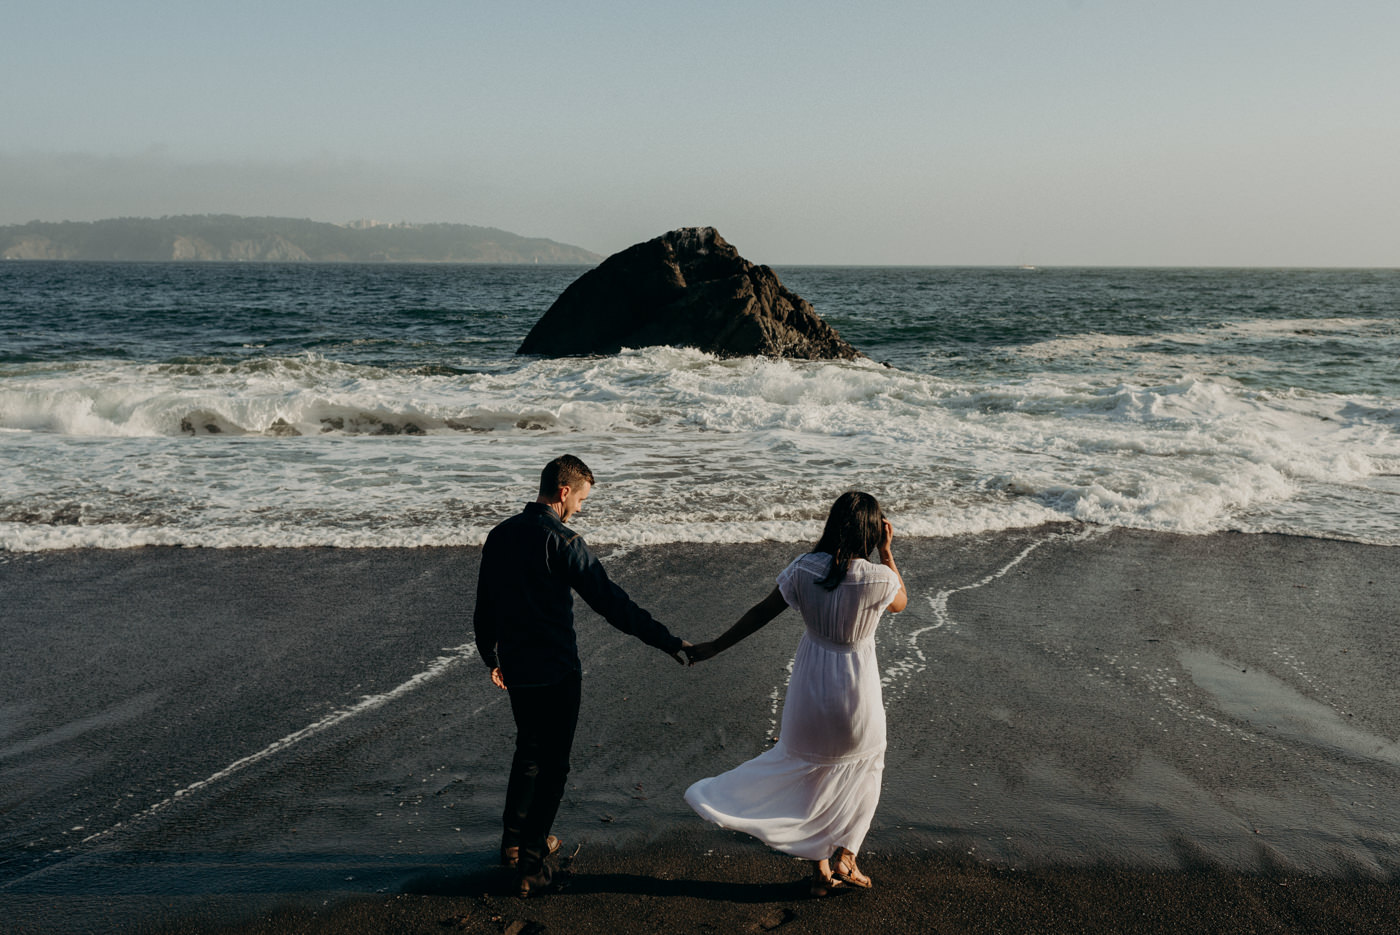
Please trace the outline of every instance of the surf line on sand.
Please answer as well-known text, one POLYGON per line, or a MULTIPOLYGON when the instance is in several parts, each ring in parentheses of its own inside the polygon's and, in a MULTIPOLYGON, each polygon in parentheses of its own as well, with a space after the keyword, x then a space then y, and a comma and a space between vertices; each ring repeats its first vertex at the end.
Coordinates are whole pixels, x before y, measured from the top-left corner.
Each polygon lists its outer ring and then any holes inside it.
POLYGON ((364 697, 355 704, 336 710, 317 721, 279 739, 259 751, 239 759, 206 778, 178 790, 168 797, 125 820, 81 840, 78 846, 92 843, 145 820, 176 802, 186 798, 256 763, 283 752, 299 743, 357 716, 384 706, 414 691, 458 664, 470 659, 476 654, 475 643, 444 649, 445 655, 439 656, 423 670, 389 691, 364 697))
POLYGON ((984 587, 1003 577, 1039 548, 1053 542, 1083 542, 1108 533, 1111 528, 1106 526, 1086 526, 1073 532, 1052 534, 1033 541, 1001 568, 972 583, 953 588, 941 590, 927 597, 934 619, 933 623, 910 633, 907 638, 909 647, 922 663, 926 660, 919 646, 919 638, 925 633, 948 626, 953 626, 954 622, 948 609, 948 600, 955 594, 984 587))

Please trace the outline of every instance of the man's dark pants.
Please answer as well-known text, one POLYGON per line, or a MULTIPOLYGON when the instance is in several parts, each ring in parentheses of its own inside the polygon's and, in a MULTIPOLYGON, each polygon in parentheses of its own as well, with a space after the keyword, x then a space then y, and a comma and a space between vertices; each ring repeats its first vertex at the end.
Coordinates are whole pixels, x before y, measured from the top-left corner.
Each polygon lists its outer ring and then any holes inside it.
POLYGON ((523 875, 537 874, 548 852, 546 841, 560 804, 569 770, 569 761, 581 700, 581 678, 574 677, 553 685, 509 688, 511 706, 517 728, 516 746, 506 794, 502 847, 518 846, 520 850, 519 868, 523 875))

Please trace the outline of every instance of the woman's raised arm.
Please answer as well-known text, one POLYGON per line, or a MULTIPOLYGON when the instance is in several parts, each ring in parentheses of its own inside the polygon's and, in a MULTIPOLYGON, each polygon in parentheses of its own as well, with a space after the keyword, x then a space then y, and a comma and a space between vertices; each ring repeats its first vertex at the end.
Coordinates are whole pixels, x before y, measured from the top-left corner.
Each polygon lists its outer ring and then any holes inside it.
POLYGON ((880 562, 894 573, 899 580, 899 589, 895 597, 887 609, 893 614, 901 612, 907 605, 908 599, 907 592, 902 578, 894 561, 892 553, 893 527, 887 519, 881 519, 884 535, 878 550, 880 562))

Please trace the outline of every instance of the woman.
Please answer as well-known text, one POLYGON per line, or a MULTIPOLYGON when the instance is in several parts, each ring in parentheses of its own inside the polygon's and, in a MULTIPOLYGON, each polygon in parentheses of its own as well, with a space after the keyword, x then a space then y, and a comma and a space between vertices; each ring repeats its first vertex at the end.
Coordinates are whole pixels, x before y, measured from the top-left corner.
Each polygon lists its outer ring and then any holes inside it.
POLYGON ((856 858, 878 802, 885 747, 885 717, 872 635, 883 611, 898 612, 907 605, 907 593, 891 553, 892 529, 872 495, 854 491, 841 495, 832 506, 821 537, 813 551, 797 558, 778 576, 776 588, 719 638, 687 649, 692 664, 713 657, 763 627, 789 605, 801 612, 806 628, 796 653, 783 710, 780 736, 775 747, 721 775, 696 782, 685 793, 686 801, 703 817, 723 827, 755 835, 776 850, 813 861, 812 894, 821 897, 842 884, 870 888, 871 880, 857 868, 856 858), (878 548, 879 565, 865 558, 878 548))

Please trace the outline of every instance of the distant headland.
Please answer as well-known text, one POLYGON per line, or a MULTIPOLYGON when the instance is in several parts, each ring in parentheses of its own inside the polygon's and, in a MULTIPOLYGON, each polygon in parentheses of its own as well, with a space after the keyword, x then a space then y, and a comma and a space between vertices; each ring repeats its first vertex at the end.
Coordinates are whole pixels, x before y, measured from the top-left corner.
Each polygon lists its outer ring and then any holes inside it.
POLYGON ((0 226, 0 258, 18 260, 344 262, 381 263, 532 263, 592 265, 602 256, 574 246, 540 238, 525 237, 494 228, 457 224, 419 224, 358 221, 343 225, 302 219, 224 215, 189 215, 152 218, 121 218, 91 222, 31 222, 22 225, 0 226))

